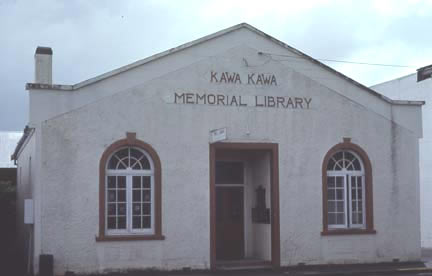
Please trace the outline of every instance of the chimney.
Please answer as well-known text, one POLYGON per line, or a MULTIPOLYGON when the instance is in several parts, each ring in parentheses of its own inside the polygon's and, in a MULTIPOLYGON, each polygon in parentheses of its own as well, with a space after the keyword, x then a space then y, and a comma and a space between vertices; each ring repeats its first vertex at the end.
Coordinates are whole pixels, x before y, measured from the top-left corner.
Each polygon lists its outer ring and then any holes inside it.
POLYGON ((52 84, 52 49, 49 47, 42 47, 38 46, 35 53, 35 78, 34 82, 40 84, 52 84))

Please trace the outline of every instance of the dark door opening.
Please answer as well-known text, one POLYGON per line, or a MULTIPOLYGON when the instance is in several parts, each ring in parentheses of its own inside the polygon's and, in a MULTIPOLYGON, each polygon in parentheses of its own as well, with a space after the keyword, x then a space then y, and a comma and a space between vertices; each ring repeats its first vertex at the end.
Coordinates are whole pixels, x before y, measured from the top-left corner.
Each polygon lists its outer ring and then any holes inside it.
POLYGON ((244 184, 244 170, 243 163, 239 162, 218 161, 216 164, 216 260, 238 260, 244 258, 244 189, 242 185, 244 184))
POLYGON ((216 256, 217 260, 238 260, 244 258, 244 225, 243 192, 243 187, 216 187, 216 239, 217 240, 216 247, 216 256))

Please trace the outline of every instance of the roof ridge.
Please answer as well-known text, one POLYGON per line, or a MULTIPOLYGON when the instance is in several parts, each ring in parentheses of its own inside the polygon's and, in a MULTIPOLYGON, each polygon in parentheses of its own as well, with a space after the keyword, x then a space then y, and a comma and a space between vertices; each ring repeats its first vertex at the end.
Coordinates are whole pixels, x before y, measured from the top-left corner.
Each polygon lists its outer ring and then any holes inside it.
POLYGON ((358 82, 306 54, 271 36, 245 22, 243 22, 238 24, 205 36, 180 45, 178 46, 139 60, 129 64, 107 72, 100 75, 72 85, 46 84, 28 83, 27 82, 26 89, 48 89, 73 91, 100 81, 110 77, 130 70, 168 55, 174 53, 178 52, 196 45, 210 40, 231 32, 238 30, 242 28, 246 28, 253 32, 257 33, 259 35, 268 39, 282 47, 287 49, 317 65, 341 77, 352 84, 363 89, 377 97, 391 104, 395 103, 393 100, 358 82))

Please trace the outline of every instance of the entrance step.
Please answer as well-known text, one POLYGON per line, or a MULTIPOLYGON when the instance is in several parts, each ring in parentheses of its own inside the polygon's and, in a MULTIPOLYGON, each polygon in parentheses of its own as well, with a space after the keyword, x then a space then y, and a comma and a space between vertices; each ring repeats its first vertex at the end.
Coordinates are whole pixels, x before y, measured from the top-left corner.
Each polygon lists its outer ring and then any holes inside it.
POLYGON ((216 269, 219 270, 231 270, 262 269, 267 269, 272 268, 272 265, 270 261, 251 259, 242 259, 244 260, 226 261, 217 261, 216 264, 216 269))

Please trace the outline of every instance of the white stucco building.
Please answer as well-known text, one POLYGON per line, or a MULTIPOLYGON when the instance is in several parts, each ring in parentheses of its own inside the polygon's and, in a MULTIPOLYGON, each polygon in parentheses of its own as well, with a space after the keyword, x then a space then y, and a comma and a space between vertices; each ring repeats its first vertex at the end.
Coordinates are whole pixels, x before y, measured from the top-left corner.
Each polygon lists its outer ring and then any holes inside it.
POLYGON ((421 203, 421 239, 422 247, 428 248, 432 248, 432 202, 430 199, 432 196, 432 171, 429 169, 432 168, 432 91, 432 80, 431 76, 432 70, 432 66, 427 66, 420 69, 415 73, 379 84, 371 88, 393 99, 420 100, 426 101, 426 104, 423 108, 422 114, 424 130, 423 131, 423 137, 420 141, 420 187, 421 195, 420 199, 421 203))
POLYGON ((35 81, 26 85, 30 95, 29 127, 15 154, 21 174, 18 181, 20 207, 24 198, 32 198, 34 202, 34 224, 22 225, 21 237, 33 269, 38 272, 40 255, 53 255, 55 273, 61 274, 68 270, 83 273, 131 269, 214 269, 224 266, 267 265, 276 267, 300 264, 359 263, 418 260, 420 256, 419 161, 419 140, 422 136, 421 101, 392 100, 354 81, 306 55, 246 24, 240 24, 74 85, 58 85, 51 82, 52 49, 39 47, 35 53, 36 68, 35 81))

